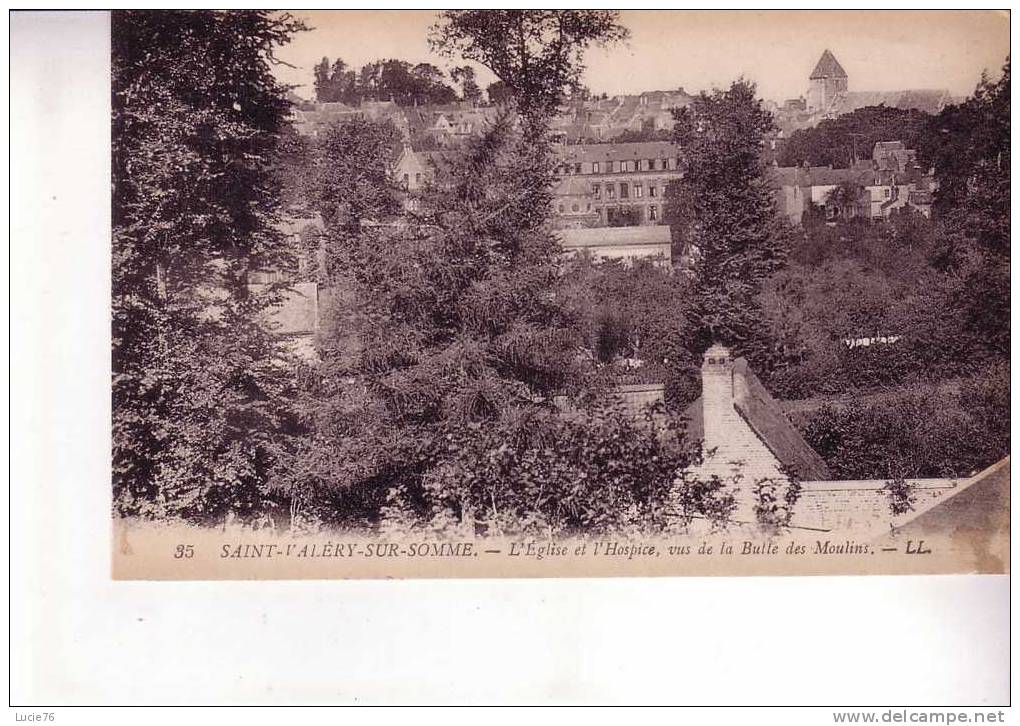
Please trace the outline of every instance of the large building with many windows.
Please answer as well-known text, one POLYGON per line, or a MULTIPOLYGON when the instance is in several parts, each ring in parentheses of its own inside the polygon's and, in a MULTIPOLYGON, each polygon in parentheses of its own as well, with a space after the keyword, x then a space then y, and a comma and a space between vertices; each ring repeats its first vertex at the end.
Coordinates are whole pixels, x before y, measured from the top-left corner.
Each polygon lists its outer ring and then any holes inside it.
POLYGON ((575 227, 623 226, 662 224, 667 182, 680 175, 678 149, 670 142, 635 142, 622 143, 568 145, 559 148, 558 182, 554 189, 554 214, 559 226, 566 228, 575 227))

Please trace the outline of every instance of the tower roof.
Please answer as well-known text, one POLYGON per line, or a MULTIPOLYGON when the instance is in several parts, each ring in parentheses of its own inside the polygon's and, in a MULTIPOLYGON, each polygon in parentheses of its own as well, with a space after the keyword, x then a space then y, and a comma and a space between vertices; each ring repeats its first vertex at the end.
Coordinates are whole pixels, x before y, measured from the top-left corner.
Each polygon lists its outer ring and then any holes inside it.
POLYGON ((823 78, 846 78, 848 77, 845 71, 830 51, 826 48, 810 76, 810 79, 823 78))

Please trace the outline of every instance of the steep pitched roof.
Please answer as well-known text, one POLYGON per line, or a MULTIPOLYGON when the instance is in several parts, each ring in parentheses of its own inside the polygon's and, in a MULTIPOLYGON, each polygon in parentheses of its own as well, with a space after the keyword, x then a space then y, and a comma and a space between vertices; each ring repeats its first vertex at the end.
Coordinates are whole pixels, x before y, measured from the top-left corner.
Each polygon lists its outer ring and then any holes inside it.
MULTIPOLYGON (((755 433, 782 465, 791 470, 802 480, 825 480, 832 477, 824 461, 806 442, 787 417, 782 408, 771 396, 742 357, 733 363, 733 384, 734 407, 755 433)), ((687 434, 691 441, 704 438, 703 400, 699 398, 686 409, 685 416, 688 420, 687 434)))
POLYGON ((563 161, 572 163, 581 162, 610 161, 657 158, 666 158, 676 156, 679 148, 669 142, 630 142, 595 144, 587 144, 569 145, 558 150, 563 161))
POLYGON ((831 78, 848 78, 847 74, 831 52, 826 48, 810 76, 810 79, 831 78))
POLYGON ((1006 457, 961 483, 960 487, 936 506, 923 512, 896 528, 906 534, 923 534, 927 532, 951 532, 963 529, 982 532, 987 535, 997 528, 1008 527, 1010 498, 1010 456, 1006 457))

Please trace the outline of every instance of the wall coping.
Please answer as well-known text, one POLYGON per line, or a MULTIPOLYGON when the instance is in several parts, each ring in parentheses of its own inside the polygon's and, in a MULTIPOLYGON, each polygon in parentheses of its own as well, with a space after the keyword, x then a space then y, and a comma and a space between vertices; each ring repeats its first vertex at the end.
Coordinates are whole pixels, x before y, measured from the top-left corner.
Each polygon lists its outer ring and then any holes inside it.
MULTIPOLYGON (((801 482, 802 493, 852 491, 881 491, 889 479, 879 480, 830 480, 826 481, 818 480, 801 482)), ((905 479, 907 483, 921 490, 944 489, 955 489, 967 478, 961 479, 905 479)))

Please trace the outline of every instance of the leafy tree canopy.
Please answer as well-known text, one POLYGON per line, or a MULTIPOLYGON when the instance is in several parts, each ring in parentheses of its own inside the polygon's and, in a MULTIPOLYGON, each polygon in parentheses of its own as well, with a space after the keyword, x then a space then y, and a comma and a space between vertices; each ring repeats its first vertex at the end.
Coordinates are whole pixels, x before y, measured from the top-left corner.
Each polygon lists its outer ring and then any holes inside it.
POLYGON ((426 63, 412 64, 406 61, 395 59, 378 60, 365 65, 359 70, 350 67, 340 58, 331 64, 325 56, 314 70, 316 97, 319 102, 339 102, 356 106, 365 101, 392 101, 402 106, 451 103, 457 99, 456 91, 447 83, 444 73, 436 66, 426 63))
POLYGON ((544 116, 552 113, 562 100, 567 89, 578 86, 584 69, 583 55, 591 44, 606 45, 628 39, 629 31, 618 23, 618 11, 598 10, 449 10, 443 12, 440 21, 430 30, 430 47, 444 55, 455 55, 483 64, 505 83, 525 116, 544 116))
POLYGON ((902 140, 908 148, 919 150, 919 161, 925 163, 930 159, 931 129, 932 116, 915 109, 906 110, 882 105, 858 109, 834 119, 825 119, 813 128, 796 130, 783 144, 778 156, 778 166, 796 166, 806 163, 813 166, 830 165, 834 168, 849 168, 855 160, 870 159, 876 142, 902 140))
POLYGON ((676 122, 673 139, 680 150, 685 174, 667 185, 667 217, 674 237, 674 260, 687 261, 694 279, 699 333, 696 354, 717 340, 729 344, 752 361, 759 369, 767 367, 771 343, 766 339, 758 295, 765 280, 783 265, 788 247, 787 231, 777 216, 773 192, 765 178, 762 157, 765 135, 774 129, 771 116, 756 97, 754 84, 738 79, 729 89, 700 94, 689 106, 674 111, 676 122))
POLYGON ((181 516, 206 522, 232 512, 253 516, 273 504, 266 486, 287 408, 281 397, 286 387, 274 342, 261 324, 261 313, 275 294, 251 295, 247 282, 249 270, 289 263, 289 253, 275 227, 278 192, 272 171, 278 136, 288 111, 287 90, 272 76, 273 51, 303 27, 288 16, 263 12, 114 12, 112 33, 113 193, 113 477, 115 505, 122 514, 181 516))

